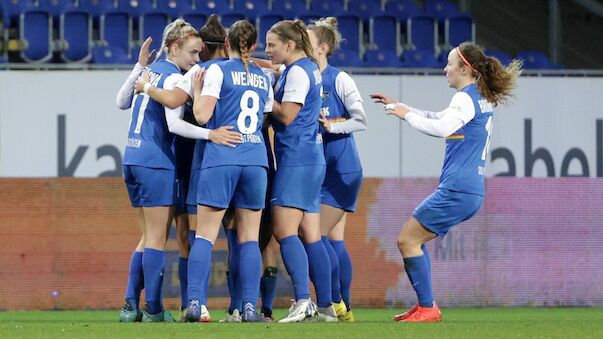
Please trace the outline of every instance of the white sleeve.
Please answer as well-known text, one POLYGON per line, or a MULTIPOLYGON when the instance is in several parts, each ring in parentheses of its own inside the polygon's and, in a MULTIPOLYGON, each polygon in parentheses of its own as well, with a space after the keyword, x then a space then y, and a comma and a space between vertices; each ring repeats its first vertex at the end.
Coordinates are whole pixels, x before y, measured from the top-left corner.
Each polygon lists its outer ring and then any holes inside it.
POLYGON ((224 75, 220 67, 216 64, 212 64, 207 70, 204 79, 201 95, 205 95, 214 97, 218 99, 220 98, 220 94, 223 81, 224 75))
POLYGON ((266 101, 264 109, 264 113, 271 112, 272 112, 274 100, 274 96, 272 87, 270 86, 269 85, 268 93, 268 97, 266 101))
POLYGON ((330 133, 337 134, 348 134, 357 131, 362 131, 367 129, 367 118, 362 104, 363 100, 353 79, 346 72, 340 72, 335 79, 335 89, 337 94, 342 101, 350 117, 350 118, 345 121, 337 122, 331 124, 331 129, 330 133))
POLYGON ((185 92, 192 98, 193 96, 192 82, 192 78, 195 73, 201 69, 201 68, 198 64, 196 65, 195 65, 190 69, 184 75, 176 85, 176 87, 181 89, 185 92))
POLYGON ((133 69, 125 81, 122 85, 117 95, 116 100, 116 104, 119 109, 125 110, 131 108, 132 100, 134 95, 135 83, 136 79, 140 76, 144 69, 144 67, 140 63, 136 63, 133 69))
POLYGON ((303 105, 310 88, 310 80, 306 72, 298 65, 294 65, 288 72, 285 84, 284 93, 283 97, 281 102, 293 102, 298 103, 303 105))
MULTIPOLYGON (((168 128, 170 132, 187 138, 208 140, 210 130, 205 128, 200 127, 187 122, 182 119, 184 114, 183 105, 174 109, 165 106, 165 115, 168 128)), ((178 74, 171 74, 164 82, 163 89, 169 90, 173 89, 182 78, 182 75, 178 74)))
POLYGON ((439 118, 433 119, 423 116, 411 111, 406 114, 405 119, 412 127, 426 134, 437 137, 447 137, 466 124, 475 116, 475 109, 472 100, 468 94, 464 92, 457 92, 453 97, 448 107, 444 110, 439 118))

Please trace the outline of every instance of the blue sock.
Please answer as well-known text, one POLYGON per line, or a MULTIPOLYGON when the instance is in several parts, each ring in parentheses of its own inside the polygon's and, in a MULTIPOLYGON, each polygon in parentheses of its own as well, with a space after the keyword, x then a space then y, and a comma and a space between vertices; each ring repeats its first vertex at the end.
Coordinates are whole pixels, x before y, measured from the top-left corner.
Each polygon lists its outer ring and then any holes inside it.
POLYGON ((199 300, 200 304, 207 305, 207 299, 208 279, 211 267, 212 251, 213 245, 207 240, 203 238, 196 238, 189 254, 188 265, 189 278, 188 291, 188 295, 189 301, 194 299, 199 300))
POLYGON ((228 248, 228 267, 227 280, 229 292, 231 298, 231 302, 229 308, 229 312, 231 315, 235 308, 242 312, 241 304, 242 300, 242 288, 239 271, 240 246, 237 239, 238 233, 236 229, 228 229, 226 232, 228 248))
POLYGON ((196 231, 194 230, 189 230, 188 233, 188 240, 191 250, 194 243, 196 234, 196 231))
POLYGON ((427 266, 427 270, 429 274, 430 287, 431 286, 432 286, 431 266, 431 261, 430 257, 426 244, 423 244, 421 248, 424 254, 425 259, 427 266))
POLYGON ((291 278, 293 284, 296 301, 303 299, 308 299, 310 296, 309 285, 308 257, 301 241, 297 235, 294 235, 281 239, 280 246, 281 255, 286 268, 291 278))
POLYGON ((313 283, 315 288, 318 307, 328 307, 331 303, 331 271, 330 262, 328 259, 328 253, 322 241, 319 240, 313 243, 304 244, 308 257, 310 277, 313 283))
POLYGON ((327 237, 322 235, 321 240, 324 246, 327 251, 330 262, 331 268, 331 298, 332 302, 337 303, 341 302, 340 284, 339 277, 340 276, 339 269, 339 261, 336 253, 329 241, 327 237))
POLYGON ((257 300, 259 295, 260 281, 262 265, 261 252, 257 241, 248 241, 240 244, 239 280, 241 283, 241 287, 242 306, 251 303, 256 309, 257 300))
POLYGON ((347 311, 351 310, 350 297, 351 286, 352 278, 353 274, 352 263, 344 241, 330 240, 330 242, 338 256, 339 263, 340 277, 340 290, 341 296, 343 300, 347 307, 347 311))
POLYGON ((404 258, 404 267, 416 293, 421 307, 433 307, 433 299, 431 286, 431 282, 429 276, 428 266, 424 256, 416 256, 414 257, 404 258))
POLYGON ((131 256, 129 271, 129 277, 125 296, 126 302, 132 306, 136 309, 140 308, 139 304, 141 291, 143 284, 143 267, 142 262, 143 256, 143 252, 138 252, 134 251, 131 256))
POLYGON ((266 267, 260 283, 260 291, 262 303, 261 311, 266 315, 270 316, 272 315, 273 301, 275 296, 276 288, 276 282, 278 270, 276 267, 266 267))
POLYGON ((178 270, 179 278, 180 282, 181 298, 181 307, 183 308, 188 306, 188 296, 187 292, 188 286, 188 258, 179 257, 178 270))
POLYGON ((144 274, 145 293, 147 306, 147 311, 152 314, 156 314, 162 311, 161 288, 162 288, 163 274, 165 263, 165 255, 164 251, 145 247, 144 249, 142 262, 144 274))

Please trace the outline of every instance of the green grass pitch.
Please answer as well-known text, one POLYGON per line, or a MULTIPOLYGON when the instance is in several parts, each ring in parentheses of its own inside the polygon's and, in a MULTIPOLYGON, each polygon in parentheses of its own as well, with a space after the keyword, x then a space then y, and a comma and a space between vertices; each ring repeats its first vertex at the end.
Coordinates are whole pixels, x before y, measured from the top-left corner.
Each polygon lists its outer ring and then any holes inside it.
MULTIPOLYGON (((161 323, 145 324, 138 323, 130 324, 117 323, 118 311, 32 311, 0 312, 0 338, 208 338, 335 338, 339 339, 360 338, 547 338, 603 338, 603 308, 442 308, 444 322, 434 324, 416 324, 396 323, 391 320, 392 316, 401 310, 391 309, 354 309, 356 321, 352 323, 252 324, 220 324, 216 322, 224 315, 218 311, 212 311, 213 324, 165 324, 161 323)), ((286 310, 279 310, 274 313, 278 317, 285 315, 286 310)))

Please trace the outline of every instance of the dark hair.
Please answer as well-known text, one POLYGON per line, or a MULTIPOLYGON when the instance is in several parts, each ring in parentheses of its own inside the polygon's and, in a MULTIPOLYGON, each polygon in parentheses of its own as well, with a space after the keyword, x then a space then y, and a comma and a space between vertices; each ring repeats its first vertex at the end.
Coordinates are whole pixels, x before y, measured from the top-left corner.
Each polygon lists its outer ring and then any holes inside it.
POLYGON ((268 32, 273 33, 278 36, 283 43, 285 43, 289 40, 294 41, 296 45, 296 50, 303 50, 305 54, 315 62, 317 63, 317 61, 314 57, 312 47, 307 33, 305 24, 300 20, 283 20, 273 25, 268 32))
POLYGON ((203 27, 200 28, 199 33, 200 37, 202 38, 208 49, 209 55, 214 54, 218 48, 224 46, 224 42, 226 37, 226 32, 224 28, 221 24, 218 15, 212 13, 203 27))
POLYGON ((249 62, 251 55, 251 48, 255 43, 257 39, 257 32, 255 26, 251 24, 248 20, 239 20, 230 27, 228 31, 228 39, 231 49, 240 53, 246 71, 249 73, 249 62))
POLYGON ((506 104, 511 94, 516 85, 517 79, 521 73, 523 61, 515 59, 505 68, 497 58, 485 55, 482 48, 470 42, 463 42, 458 47, 460 63, 460 66, 467 64, 472 70, 472 74, 476 79, 478 90, 483 97, 496 106, 501 103, 506 104))
POLYGON ((319 44, 325 43, 329 48, 327 53, 327 57, 330 57, 339 47, 342 37, 337 27, 338 25, 337 19, 334 17, 326 17, 312 22, 306 29, 315 31, 319 44))

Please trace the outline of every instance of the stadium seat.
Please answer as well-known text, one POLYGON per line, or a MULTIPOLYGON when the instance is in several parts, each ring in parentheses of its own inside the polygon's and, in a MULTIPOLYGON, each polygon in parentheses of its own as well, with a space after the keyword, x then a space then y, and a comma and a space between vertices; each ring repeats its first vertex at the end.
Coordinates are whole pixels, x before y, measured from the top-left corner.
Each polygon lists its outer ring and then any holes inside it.
POLYGON ((456 6, 448 0, 425 0, 424 11, 426 15, 435 17, 439 22, 443 22, 446 18, 459 15, 460 13, 456 6))
POLYGON ((422 15, 422 11, 413 1, 409 0, 388 0, 385 6, 385 11, 388 15, 392 15, 397 17, 401 22, 405 22, 410 17, 422 15))
POLYGON ((25 48, 20 53, 21 58, 27 62, 45 62, 51 59, 52 55, 52 18, 49 12, 34 10, 28 10, 20 14, 19 25, 19 39, 25 43, 25 48))
POLYGON ((102 15, 100 19, 100 37, 103 43, 107 45, 117 47, 126 52, 126 55, 130 55, 131 48, 132 26, 132 20, 129 14, 124 12, 109 12, 102 15))
POLYGON ((246 19, 245 15, 244 14, 236 13, 225 13, 227 14, 222 14, 220 17, 221 23, 223 27, 228 28, 234 24, 236 22, 240 20, 246 19))
POLYGON ((189 22, 192 26, 198 30, 203 26, 204 26, 207 20, 207 16, 201 13, 193 12, 183 13, 183 17, 185 21, 189 22))
POLYGON ((307 25, 308 25, 313 22, 319 20, 323 16, 316 14, 311 14, 308 12, 307 14, 299 15, 297 18, 301 20, 307 25))
POLYGON ((472 17, 467 15, 460 15, 456 16, 448 17, 445 21, 445 45, 450 48, 457 46, 461 43, 466 41, 475 42, 475 25, 472 17))
POLYGON ((258 34, 257 49, 260 50, 265 48, 265 39, 267 31, 275 24, 280 21, 284 20, 284 16, 272 14, 268 14, 266 15, 262 15, 257 18, 256 22, 257 32, 258 34))
POLYGON ((92 62, 96 64, 129 64, 130 61, 125 51, 118 47, 110 46, 98 46, 93 49, 92 62))
POLYGON ((148 36, 152 37, 153 41, 149 49, 159 51, 162 42, 163 34, 164 29, 170 21, 167 13, 157 12, 148 12, 150 13, 143 14, 139 16, 139 35, 138 39, 140 44, 145 41, 148 36))
POLYGON ((183 16, 184 13, 193 12, 192 0, 161 0, 157 2, 157 11, 165 13, 169 15, 173 19, 183 16))
POLYGON ((428 50, 420 50, 406 50, 402 55, 402 63, 403 67, 412 68, 440 68, 440 64, 434 55, 432 51, 428 50))
POLYGON ((369 38, 372 48, 377 48, 382 51, 392 51, 397 54, 400 49, 400 26, 396 17, 387 15, 379 15, 371 18, 369 22, 369 38))
POLYGON ((272 2, 272 13, 284 16, 287 19, 293 19, 297 17, 306 13, 306 5, 305 0, 279 0, 272 2))
POLYGON ((556 68, 551 63, 548 57, 545 53, 538 51, 522 51, 517 54, 517 58, 523 60, 525 69, 547 69, 556 68))
POLYGON ((411 49, 427 50, 434 54, 437 48, 437 44, 438 40, 437 35, 437 22, 435 18, 430 16, 416 16, 408 19, 407 22, 407 43, 411 49))
POLYGON ((66 62, 85 62, 89 60, 91 56, 92 36, 92 17, 86 12, 73 10, 75 11, 67 11, 60 16, 60 26, 59 24, 60 40, 66 42, 66 46, 61 52, 61 59, 66 62))
POLYGON ((311 14, 318 15, 323 17, 344 15, 346 14, 344 4, 345 0, 333 0, 327 1, 315 0, 311 1, 309 10, 307 14, 311 14))
POLYGON ((234 2, 233 12, 237 13, 241 13, 245 15, 252 23, 260 16, 269 12, 268 7, 268 0, 238 0, 234 2))
POLYGON ((230 4, 229 0, 196 0, 196 12, 204 14, 208 16, 211 14, 216 14, 220 15, 224 13, 230 13, 230 4))
POLYGON ((332 65, 338 67, 359 67, 363 66, 363 62, 359 57, 357 52, 343 49, 339 49, 330 57, 329 62, 332 65))
POLYGON ((380 0, 356 0, 348 2, 347 7, 347 13, 355 15, 360 17, 364 20, 369 20, 369 17, 386 14, 382 10, 380 0))
POLYGON ((53 17, 58 17, 64 12, 68 10, 72 10, 76 8, 75 4, 73 0, 39 0, 38 7, 39 10, 45 11, 49 12, 53 17))
POLYGON ((506 53, 502 51, 496 50, 486 50, 485 53, 486 55, 494 57, 498 59, 502 64, 506 66, 510 64, 512 60, 512 57, 506 53))
POLYGON ((348 14, 337 17, 339 29, 344 40, 343 40, 341 44, 341 48, 350 51, 354 51, 357 55, 361 55, 364 51, 364 46, 362 42, 362 21, 360 17, 348 14))
POLYGON ((125 12, 129 14, 133 17, 137 17, 145 13, 150 12, 155 10, 153 0, 117 0, 117 10, 121 12, 125 12))
POLYGON ((365 52, 365 67, 402 67, 402 62, 398 57, 395 51, 387 50, 370 50, 365 52))
POLYGON ((113 1, 101 0, 79 0, 79 9, 86 12, 90 13, 94 17, 98 18, 103 14, 110 11, 115 10, 113 3, 113 1))

